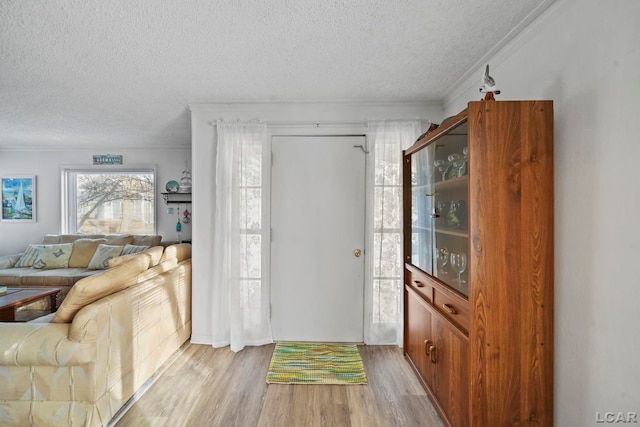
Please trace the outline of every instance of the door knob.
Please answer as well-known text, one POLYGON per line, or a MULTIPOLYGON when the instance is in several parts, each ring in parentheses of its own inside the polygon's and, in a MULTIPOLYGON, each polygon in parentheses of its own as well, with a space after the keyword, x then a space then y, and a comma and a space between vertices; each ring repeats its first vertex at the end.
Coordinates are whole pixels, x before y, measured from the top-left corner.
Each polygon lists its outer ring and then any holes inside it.
POLYGON ((359 249, 355 249, 354 252, 354 256, 356 257, 360 257, 361 255, 361 250, 359 249))

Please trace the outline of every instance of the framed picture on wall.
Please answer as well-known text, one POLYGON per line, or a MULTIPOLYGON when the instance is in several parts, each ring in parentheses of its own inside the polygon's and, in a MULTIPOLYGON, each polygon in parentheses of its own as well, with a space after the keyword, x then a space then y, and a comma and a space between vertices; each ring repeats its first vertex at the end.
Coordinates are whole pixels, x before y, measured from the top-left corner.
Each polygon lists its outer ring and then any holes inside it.
POLYGON ((15 176, 1 177, 2 216, 0 220, 10 222, 36 222, 36 179, 35 175, 17 175, 15 176))

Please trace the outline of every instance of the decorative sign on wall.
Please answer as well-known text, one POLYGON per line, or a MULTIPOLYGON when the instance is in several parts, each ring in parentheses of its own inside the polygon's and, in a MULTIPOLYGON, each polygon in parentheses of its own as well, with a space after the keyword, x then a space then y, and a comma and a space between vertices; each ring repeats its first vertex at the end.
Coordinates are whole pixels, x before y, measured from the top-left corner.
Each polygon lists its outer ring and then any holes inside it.
POLYGON ((123 155, 113 155, 107 154, 105 155, 93 155, 93 165, 123 165, 123 155))

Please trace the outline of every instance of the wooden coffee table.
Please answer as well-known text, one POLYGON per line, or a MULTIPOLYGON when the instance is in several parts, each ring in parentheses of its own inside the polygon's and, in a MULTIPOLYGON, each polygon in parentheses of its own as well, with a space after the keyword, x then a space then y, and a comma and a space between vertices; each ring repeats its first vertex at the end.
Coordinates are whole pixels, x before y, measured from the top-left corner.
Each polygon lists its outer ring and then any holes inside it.
POLYGON ((8 288, 6 293, 0 294, 0 322, 12 322, 16 321, 16 309, 24 305, 46 298, 50 298, 51 308, 52 313, 56 311, 57 307, 57 296, 61 290, 60 288, 8 288))

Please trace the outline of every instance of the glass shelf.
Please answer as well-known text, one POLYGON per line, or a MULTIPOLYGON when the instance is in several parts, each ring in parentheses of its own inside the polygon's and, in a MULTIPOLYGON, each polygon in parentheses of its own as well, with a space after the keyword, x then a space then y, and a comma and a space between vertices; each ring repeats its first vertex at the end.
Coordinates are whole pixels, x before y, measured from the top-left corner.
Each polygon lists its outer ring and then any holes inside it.
POLYGON ((442 228, 436 228, 435 231, 436 233, 449 235, 450 236, 454 236, 468 239, 469 235, 467 231, 465 230, 457 230, 442 228))
POLYGON ((436 191, 447 191, 459 189, 468 189, 468 176, 466 175, 460 177, 450 178, 444 181, 439 181, 435 183, 435 187, 436 191))

